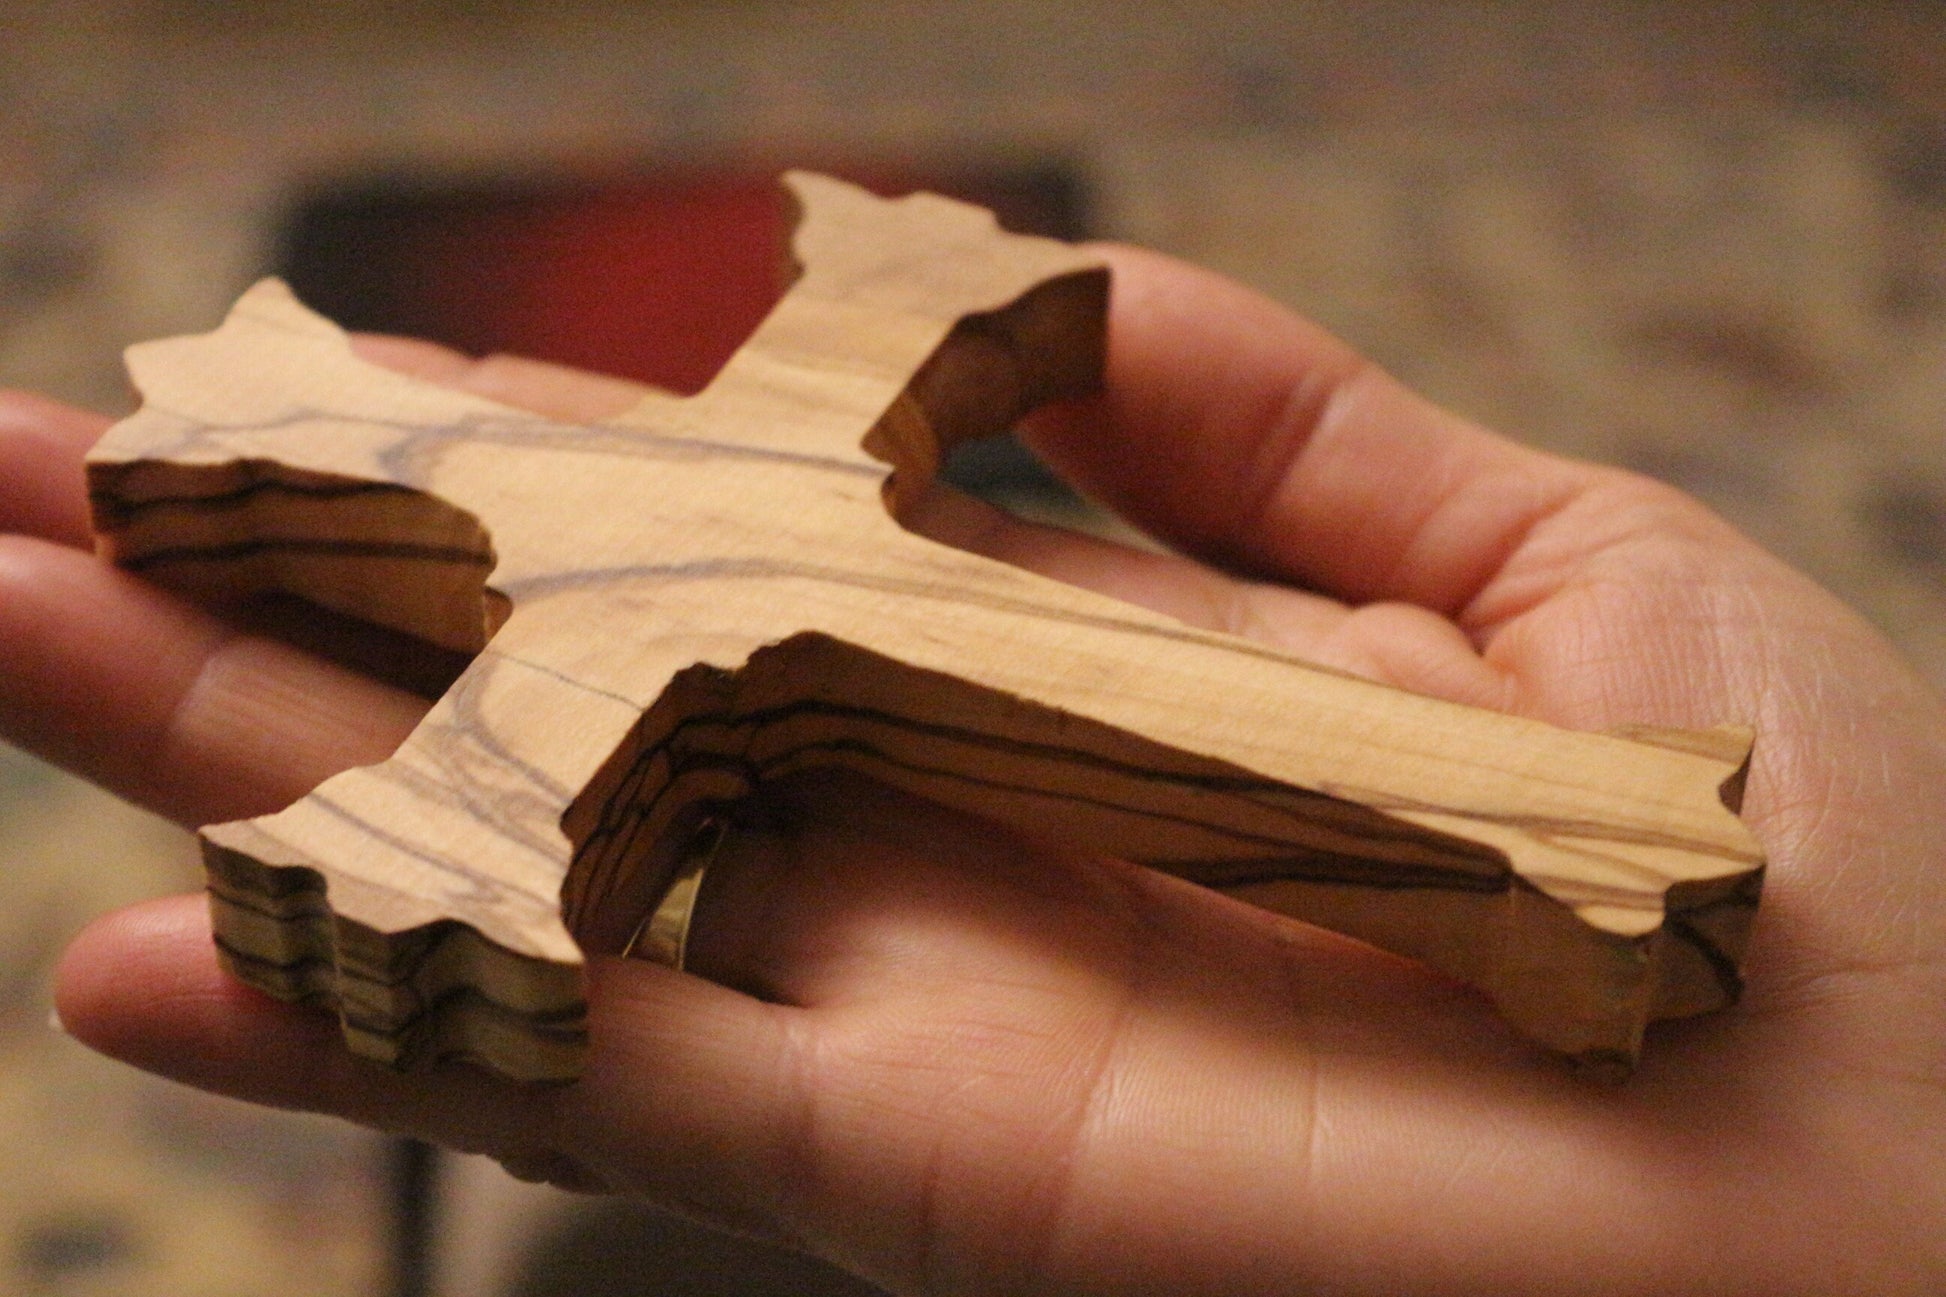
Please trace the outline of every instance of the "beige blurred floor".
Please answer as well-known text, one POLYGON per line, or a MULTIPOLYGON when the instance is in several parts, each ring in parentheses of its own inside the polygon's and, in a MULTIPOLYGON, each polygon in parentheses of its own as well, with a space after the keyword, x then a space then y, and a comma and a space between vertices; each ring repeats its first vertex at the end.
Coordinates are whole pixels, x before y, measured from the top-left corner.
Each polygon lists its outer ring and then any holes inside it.
MULTIPOLYGON (((1231 271, 1327 323, 1439 398, 1532 442, 1644 469, 1695 491, 1868 612, 1938 681, 1946 679, 1946 12, 1934 4, 1628 3, 1123 4, 1021 0, 978 6, 932 3, 182 4, 16 3, 0 16, 0 380, 111 409, 126 401, 116 352, 138 338, 209 326, 229 297, 273 260, 278 223, 300 191, 381 171, 426 178, 588 174, 645 162, 895 157, 1059 161, 1086 177, 1101 229, 1231 271)), ((356 1136, 188 1098, 91 1063, 44 1028, 43 968, 62 936, 91 911, 187 880, 181 839, 11 759, 0 780, 0 1292, 371 1292, 383 1226, 372 1146, 356 1136)), ((523 1197, 521 1218, 544 1223, 565 1206, 523 1197)))

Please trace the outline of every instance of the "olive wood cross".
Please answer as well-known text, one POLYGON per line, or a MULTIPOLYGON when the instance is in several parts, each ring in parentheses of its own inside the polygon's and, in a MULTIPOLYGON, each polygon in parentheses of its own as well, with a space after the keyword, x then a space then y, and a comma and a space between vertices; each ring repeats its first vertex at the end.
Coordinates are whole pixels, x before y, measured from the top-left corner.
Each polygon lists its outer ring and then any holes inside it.
POLYGON ((712 385, 692 399, 653 394, 613 421, 576 427, 374 368, 275 281, 251 289, 215 333, 134 347, 129 364, 146 403, 96 447, 89 468, 103 553, 193 598, 280 591, 477 656, 392 758, 338 775, 283 812, 202 831, 219 950, 236 976, 273 994, 335 1007, 353 1050, 407 1068, 461 1056, 517 1079, 570 1079, 585 1049, 583 952, 615 952, 670 883, 679 835, 768 779, 833 764, 1056 840, 1122 856, 1427 962, 1479 988, 1518 1029, 1566 1054, 1626 1068, 1649 1020, 1729 1003, 1763 862, 1731 808, 1749 737, 1727 732, 1574 733, 1354 679, 909 534, 888 516, 887 499, 923 486, 958 440, 1004 429, 1032 406, 1096 389, 1102 368, 1109 275, 1085 250, 999 232, 988 213, 926 194, 885 202, 832 180, 798 174, 797 281, 712 385))

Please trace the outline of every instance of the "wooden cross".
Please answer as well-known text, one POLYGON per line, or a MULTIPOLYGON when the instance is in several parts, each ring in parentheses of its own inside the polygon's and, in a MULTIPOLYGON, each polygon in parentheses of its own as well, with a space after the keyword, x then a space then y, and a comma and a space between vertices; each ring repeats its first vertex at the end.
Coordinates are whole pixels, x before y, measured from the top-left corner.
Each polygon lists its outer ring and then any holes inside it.
POLYGON ((391 760, 336 776, 284 812, 202 831, 220 953, 238 977, 275 995, 334 1006, 353 1050, 407 1068, 461 1056, 518 1079, 570 1079, 584 1054, 583 953, 618 951, 670 882, 682 833, 768 779, 833 764, 1052 839, 1122 856, 1425 961, 1481 989, 1520 1031, 1580 1059, 1629 1066, 1647 1021, 1730 1003, 1763 861, 1731 809, 1749 739, 1725 732, 1589 735, 1442 702, 1328 671, 907 533, 887 515, 887 499, 924 487, 953 443, 1003 429, 1036 404, 1093 391, 1101 380, 1109 275, 1086 251, 999 232, 987 213, 926 194, 886 202, 829 179, 795 174, 797 282, 710 387, 692 399, 653 395, 609 422, 576 427, 381 370, 354 358, 342 333, 270 281, 251 289, 214 334, 145 344, 129 354, 145 406, 105 436, 89 464, 103 553, 199 599, 281 591, 477 656, 391 760))

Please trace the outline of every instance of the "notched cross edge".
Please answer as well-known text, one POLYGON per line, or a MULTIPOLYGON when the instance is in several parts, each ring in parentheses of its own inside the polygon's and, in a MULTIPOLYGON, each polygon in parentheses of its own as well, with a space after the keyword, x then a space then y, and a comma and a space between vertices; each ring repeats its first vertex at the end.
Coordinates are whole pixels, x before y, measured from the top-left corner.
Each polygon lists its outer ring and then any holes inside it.
MULTIPOLYGON (((769 319, 699 398, 652 397, 608 424, 566 425, 387 374, 352 358, 344 334, 270 283, 251 290, 217 333, 134 348, 129 360, 145 406, 102 440, 88 469, 103 554, 198 600, 280 591, 478 657, 394 760, 340 776, 281 814, 202 831, 218 948, 234 974, 273 995, 335 1008, 353 1050, 404 1069, 464 1058, 520 1080, 564 1081, 578 1074, 586 1048, 581 953, 618 950, 667 881, 685 832, 775 778, 832 764, 1086 848, 1110 851, 1430 963, 1484 991, 1516 1029, 1601 1071, 1632 1068, 1646 1022, 1731 1003, 1763 869, 1760 853, 1734 817, 1751 736, 1735 729, 1580 736, 1359 682, 911 537, 884 518, 904 508, 959 440, 1005 429, 1031 408, 1098 388, 1105 354, 1107 271, 1076 248, 999 233, 988 215, 926 194, 887 202, 821 177, 797 175, 799 278, 769 319), (780 536, 771 555, 711 552, 681 579, 818 585, 838 613, 815 625, 767 620, 770 599, 750 595, 748 632, 632 681, 550 667, 519 611, 608 583, 628 601, 646 569, 525 568, 495 552, 494 530, 512 533, 501 486, 450 478, 452 448, 490 444, 510 455, 568 448, 673 475, 704 467, 800 473, 822 493, 880 493, 882 532, 847 533, 822 569, 780 536), (530 697, 613 711, 592 762, 562 756, 493 709, 518 672, 530 697), (931 636, 885 629, 906 606, 993 632, 982 657, 940 655, 931 636), (1647 790, 1634 802, 1583 806, 1551 785, 1579 762, 1591 790, 1613 782, 1647 790), (389 882, 369 857, 443 871, 464 885, 389 882), (1262 697, 1307 719, 1239 713, 1226 696, 1262 697), (1178 704, 1105 687, 1141 680, 1132 656, 1178 704), (1546 792, 1529 811, 1518 795, 1523 780, 1546 792)), ((673 607, 688 596, 661 573, 654 598, 673 607)))

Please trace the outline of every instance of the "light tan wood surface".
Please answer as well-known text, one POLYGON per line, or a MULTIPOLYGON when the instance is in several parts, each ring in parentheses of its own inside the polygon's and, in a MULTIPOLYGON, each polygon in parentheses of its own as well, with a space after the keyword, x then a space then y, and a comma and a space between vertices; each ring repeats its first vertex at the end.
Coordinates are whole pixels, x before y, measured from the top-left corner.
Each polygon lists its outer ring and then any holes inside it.
POLYGON ((203 831, 219 944, 233 972, 271 993, 335 1006, 353 1049, 403 1067, 463 1056, 520 1079, 571 1078, 583 1054, 583 953, 619 950, 666 885, 685 833, 768 780, 831 764, 1064 841, 1134 859, 1433 964, 1482 990, 1514 1026, 1555 1050, 1610 1067, 1632 1063, 1646 1022, 1731 1002, 1763 862, 1730 808, 1749 739, 1736 733, 1585 735, 1402 692, 1318 668, 906 533, 887 512, 961 439, 1004 429, 1028 408, 1099 384, 1107 274, 1082 250, 999 233, 985 213, 927 195, 883 202, 832 181, 797 175, 799 279, 712 386, 693 398, 653 397, 606 424, 571 427, 363 364, 340 332, 269 282, 250 291, 216 333, 136 347, 129 363, 146 403, 97 447, 89 466, 104 554, 200 599, 278 590, 478 656, 391 761, 341 774, 284 812, 203 831))

